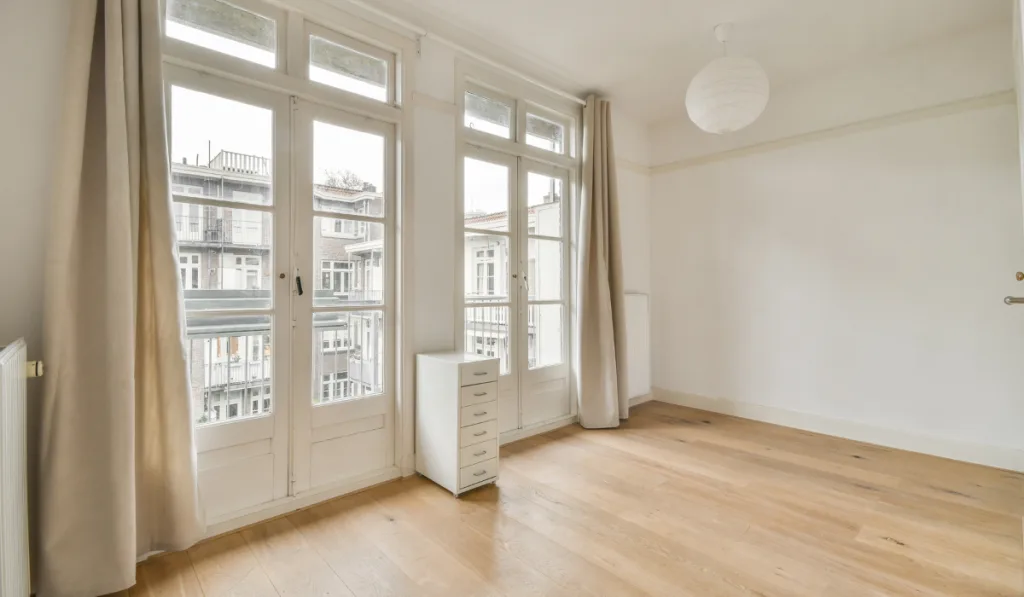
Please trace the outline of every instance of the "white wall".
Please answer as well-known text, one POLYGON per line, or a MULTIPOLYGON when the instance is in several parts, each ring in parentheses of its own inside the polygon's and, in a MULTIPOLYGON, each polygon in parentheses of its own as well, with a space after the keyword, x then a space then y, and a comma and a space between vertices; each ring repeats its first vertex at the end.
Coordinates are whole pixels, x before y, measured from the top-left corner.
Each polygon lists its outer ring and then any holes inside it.
POLYGON ((50 165, 55 153, 55 142, 64 46, 70 8, 66 1, 5 0, 0 6, 0 70, 4 83, 3 108, 0 112, 0 196, 0 298, 0 346, 24 335, 29 344, 30 359, 41 357, 42 325, 42 289, 47 207, 50 189, 50 165))
POLYGON ((413 349, 416 353, 454 349, 456 301, 455 242, 456 154, 455 53, 448 47, 426 38, 422 40, 420 56, 416 59, 414 105, 414 137, 412 217, 413 246, 412 250, 413 286, 407 296, 415 298, 409 303, 413 311, 413 349))
POLYGON ((933 49, 934 62, 917 61, 918 79, 902 66, 921 57, 919 49, 875 65, 876 75, 868 79, 863 65, 776 95, 773 114, 745 139, 707 141, 694 150, 693 138, 681 122, 651 128, 655 163, 683 162, 661 168, 654 177, 652 206, 655 385, 665 399, 899 447, 1024 470, 1024 311, 1002 305, 1003 296, 1024 293, 1012 276, 1024 263, 1016 110, 1009 95, 866 123, 857 127, 709 157, 714 151, 812 132, 806 125, 794 126, 799 108, 831 86, 836 96, 807 117, 824 128, 849 123, 848 113, 873 118, 909 110, 906 95, 890 87, 904 75, 903 90, 949 80, 933 93, 916 95, 913 103, 921 107, 1013 88, 1009 28, 999 27, 994 39, 960 38, 933 49), (852 88, 841 81, 856 81, 860 102, 872 108, 860 113, 841 97, 852 88), (973 47, 968 59, 951 48, 973 47))
MULTIPOLYGON (((30 360, 42 358, 43 273, 47 231, 47 207, 49 203, 51 160, 55 154, 64 47, 70 12, 68 1, 4 0, 0 5, 0 75, 4 82, 3 106, 0 110, 0 261, 0 347, 22 336, 27 340, 30 360)), ((39 400, 42 385, 37 380, 28 384, 29 466, 29 486, 34 493, 38 450, 39 400)), ((34 535, 35 523, 29 525, 34 535)))
POLYGON ((622 231, 624 270, 624 287, 626 291, 646 294, 650 294, 650 267, 651 263, 650 242, 650 165, 649 144, 646 127, 617 110, 613 106, 612 123, 614 147, 618 164, 616 170, 620 201, 620 222, 622 231))

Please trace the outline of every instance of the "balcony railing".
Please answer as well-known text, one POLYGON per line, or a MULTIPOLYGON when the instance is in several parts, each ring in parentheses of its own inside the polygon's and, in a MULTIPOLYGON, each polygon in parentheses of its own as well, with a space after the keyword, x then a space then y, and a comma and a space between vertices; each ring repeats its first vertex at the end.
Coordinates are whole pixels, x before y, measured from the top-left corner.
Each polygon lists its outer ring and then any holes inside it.
POLYGON ((467 293, 465 296, 467 302, 475 304, 481 304, 485 306, 489 303, 502 303, 509 302, 510 296, 502 294, 502 295, 482 293, 467 293))
POLYGON ((264 237, 264 229, 262 222, 244 219, 236 219, 226 223, 223 219, 215 219, 198 216, 178 215, 175 219, 177 237, 180 242, 227 244, 250 246, 263 246, 269 244, 269 240, 264 237))
POLYGON ((382 290, 362 290, 358 289, 346 290, 320 289, 315 289, 315 299, 328 301, 335 300, 345 302, 375 304, 382 302, 384 298, 384 294, 382 290))
POLYGON ((244 385, 256 382, 264 382, 270 379, 272 370, 271 360, 268 356, 261 361, 218 362, 204 365, 204 382, 207 388, 226 385, 244 385))
POLYGON ((227 151, 220 151, 209 163, 209 168, 232 172, 256 175, 270 176, 270 158, 227 151))

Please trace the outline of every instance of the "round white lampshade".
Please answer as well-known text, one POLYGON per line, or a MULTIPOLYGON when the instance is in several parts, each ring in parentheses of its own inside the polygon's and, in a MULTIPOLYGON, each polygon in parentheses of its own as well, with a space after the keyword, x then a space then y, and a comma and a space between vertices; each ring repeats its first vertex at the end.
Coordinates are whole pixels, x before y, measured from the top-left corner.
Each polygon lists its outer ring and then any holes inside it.
POLYGON ((756 61, 741 57, 724 57, 712 61, 693 78, 686 94, 686 107, 691 120, 704 131, 715 134, 723 134, 737 131, 748 126, 757 120, 765 110, 770 96, 769 80, 764 70, 756 61))

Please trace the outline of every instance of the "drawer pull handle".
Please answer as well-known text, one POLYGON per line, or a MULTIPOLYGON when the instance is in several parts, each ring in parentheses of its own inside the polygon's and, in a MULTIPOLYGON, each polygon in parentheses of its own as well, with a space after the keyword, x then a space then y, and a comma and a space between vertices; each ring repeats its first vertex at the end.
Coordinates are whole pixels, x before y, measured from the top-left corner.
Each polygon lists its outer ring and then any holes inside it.
POLYGON ((474 413, 474 416, 478 417, 481 416, 488 414, 488 411, 482 411, 474 413))
POLYGON ((487 434, 487 431, 485 430, 474 434, 474 437, 478 437, 487 434))
POLYGON ((474 376, 482 376, 487 375, 487 372, 485 371, 481 371, 479 372, 474 372, 474 376))
POLYGON ((483 475, 486 474, 486 469, 482 470, 473 474, 474 477, 478 477, 483 475))
POLYGON ((482 392, 478 393, 474 393, 475 398, 476 397, 480 397, 488 395, 487 394, 487 392, 482 392))
POLYGON ((485 450, 483 451, 481 451, 474 454, 474 457, 478 457, 487 454, 487 451, 485 450))

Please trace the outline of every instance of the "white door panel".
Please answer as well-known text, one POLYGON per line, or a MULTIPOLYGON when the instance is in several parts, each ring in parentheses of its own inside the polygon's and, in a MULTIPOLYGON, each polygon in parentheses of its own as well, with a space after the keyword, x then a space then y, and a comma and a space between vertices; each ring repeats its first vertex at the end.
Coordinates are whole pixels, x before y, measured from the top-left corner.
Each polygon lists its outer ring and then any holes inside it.
POLYGON ((563 197, 569 197, 570 171, 485 148, 467 145, 462 163, 462 265, 463 319, 461 323, 463 348, 467 353, 500 357, 498 425, 501 432, 509 432, 568 416, 573 412, 569 379, 569 251, 567 242, 570 216, 563 197))
POLYGON ((394 465, 394 302, 395 126, 303 101, 295 102, 295 238, 307 240, 295 243, 295 275, 303 281, 303 294, 293 297, 295 348, 292 354, 294 375, 293 493, 300 493, 394 465))
POLYGON ((285 497, 288 491, 289 372, 287 356, 291 338, 288 280, 274 274, 287 271, 289 259, 290 118, 288 96, 168 65, 165 72, 175 228, 185 303, 191 399, 195 416, 201 498, 208 520, 229 516, 234 512, 285 497))

